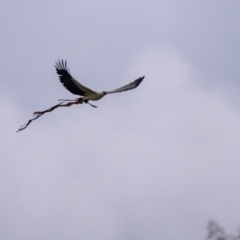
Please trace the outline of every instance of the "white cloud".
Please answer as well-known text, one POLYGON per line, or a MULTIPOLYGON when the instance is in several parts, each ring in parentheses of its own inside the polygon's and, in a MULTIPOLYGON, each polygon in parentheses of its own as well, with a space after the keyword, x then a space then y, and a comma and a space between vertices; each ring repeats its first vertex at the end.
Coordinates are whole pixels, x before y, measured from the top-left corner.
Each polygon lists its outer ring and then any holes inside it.
POLYGON ((197 84, 203 74, 177 50, 170 46, 157 46, 148 48, 133 57, 126 78, 130 79, 145 74, 146 78, 136 91, 107 96, 97 104, 100 108, 94 109, 86 105, 57 110, 41 117, 22 132, 15 134, 19 124, 24 123, 28 115, 23 111, 24 106, 5 98, 1 99, 2 118, 1 125, 2 142, 1 147, 2 158, 1 163, 0 203, 1 207, 0 221, 3 239, 161 239, 203 239, 207 220, 214 217, 227 227, 237 227, 239 222, 238 207, 240 200, 238 174, 240 153, 238 144, 240 135, 238 110, 227 101, 221 91, 221 87, 210 90, 206 90, 197 84))

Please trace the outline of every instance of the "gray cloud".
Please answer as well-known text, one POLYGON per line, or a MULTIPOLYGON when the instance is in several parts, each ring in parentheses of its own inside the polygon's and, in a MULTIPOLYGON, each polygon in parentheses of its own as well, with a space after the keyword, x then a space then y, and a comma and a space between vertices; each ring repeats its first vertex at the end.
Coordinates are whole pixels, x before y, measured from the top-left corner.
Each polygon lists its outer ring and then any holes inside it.
POLYGON ((1 134, 0 201, 1 211, 0 218, 1 238, 6 239, 184 239, 203 239, 208 219, 217 219, 230 231, 239 225, 238 207, 239 203, 239 130, 238 84, 235 80, 238 72, 234 64, 230 69, 224 67, 231 57, 237 62, 239 56, 228 54, 222 44, 224 40, 219 36, 227 36, 232 42, 239 33, 235 28, 238 17, 235 12, 239 3, 232 1, 227 5, 222 1, 209 4, 205 1, 198 3, 169 1, 161 3, 139 1, 137 5, 134 1, 106 1, 100 5, 94 1, 88 2, 44 2, 35 4, 26 2, 21 5, 5 3, 1 16, 6 24, 0 24, 4 37, 1 49, 0 63, 3 70, 1 74, 1 134), (73 75, 86 85, 106 90, 120 86, 141 75, 146 75, 145 81, 135 91, 109 96, 97 103, 98 110, 85 105, 57 110, 33 122, 26 131, 16 134, 15 130, 30 117, 30 112, 51 106, 59 98, 72 97, 59 83, 52 64, 60 57, 67 57, 73 75), (219 39, 218 45, 213 39, 219 39))

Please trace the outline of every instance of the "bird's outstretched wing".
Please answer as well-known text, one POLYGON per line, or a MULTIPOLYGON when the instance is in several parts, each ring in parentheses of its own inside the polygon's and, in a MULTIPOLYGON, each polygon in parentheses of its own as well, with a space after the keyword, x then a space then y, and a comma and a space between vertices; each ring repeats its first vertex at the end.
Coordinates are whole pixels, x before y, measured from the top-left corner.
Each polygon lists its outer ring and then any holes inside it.
POLYGON ((107 94, 116 93, 124 91, 126 91, 134 89, 139 86, 139 85, 143 80, 145 76, 144 76, 142 77, 141 77, 130 83, 124 86, 113 91, 106 92, 107 94))
POLYGON ((93 93, 95 92, 81 84, 70 75, 70 72, 68 68, 67 67, 67 62, 62 60, 59 60, 56 64, 55 66, 57 74, 58 74, 60 81, 66 89, 70 91, 71 93, 82 96, 86 96, 88 94, 93 93))

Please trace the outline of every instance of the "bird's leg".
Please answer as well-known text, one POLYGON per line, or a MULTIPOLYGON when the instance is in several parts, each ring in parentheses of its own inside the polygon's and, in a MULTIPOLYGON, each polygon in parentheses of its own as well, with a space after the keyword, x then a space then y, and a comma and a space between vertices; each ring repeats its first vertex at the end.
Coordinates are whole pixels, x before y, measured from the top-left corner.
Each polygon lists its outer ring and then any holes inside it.
POLYGON ((83 103, 83 98, 76 98, 75 100, 80 103, 83 103))
POLYGON ((90 105, 91 106, 95 108, 97 108, 97 106, 93 105, 90 103, 89 104, 89 100, 83 100, 84 103, 85 101, 85 103, 90 105))
POLYGON ((95 108, 97 108, 97 106, 90 104, 92 103, 87 102, 89 105, 95 108))

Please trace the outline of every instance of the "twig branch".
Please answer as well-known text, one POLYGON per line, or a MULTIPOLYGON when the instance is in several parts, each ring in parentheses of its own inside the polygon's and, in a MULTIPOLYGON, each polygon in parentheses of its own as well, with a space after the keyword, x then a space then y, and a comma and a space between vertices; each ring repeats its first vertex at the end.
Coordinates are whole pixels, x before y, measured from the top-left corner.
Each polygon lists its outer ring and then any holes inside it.
POLYGON ((44 114, 48 112, 50 112, 59 107, 68 107, 75 104, 75 105, 78 104, 82 104, 83 102, 81 98, 74 100, 69 100, 63 99, 59 100, 62 101, 58 104, 53 106, 48 109, 43 111, 38 111, 33 113, 33 118, 29 120, 26 124, 22 125, 17 132, 21 131, 27 128, 29 124, 33 121, 37 119, 44 114))

